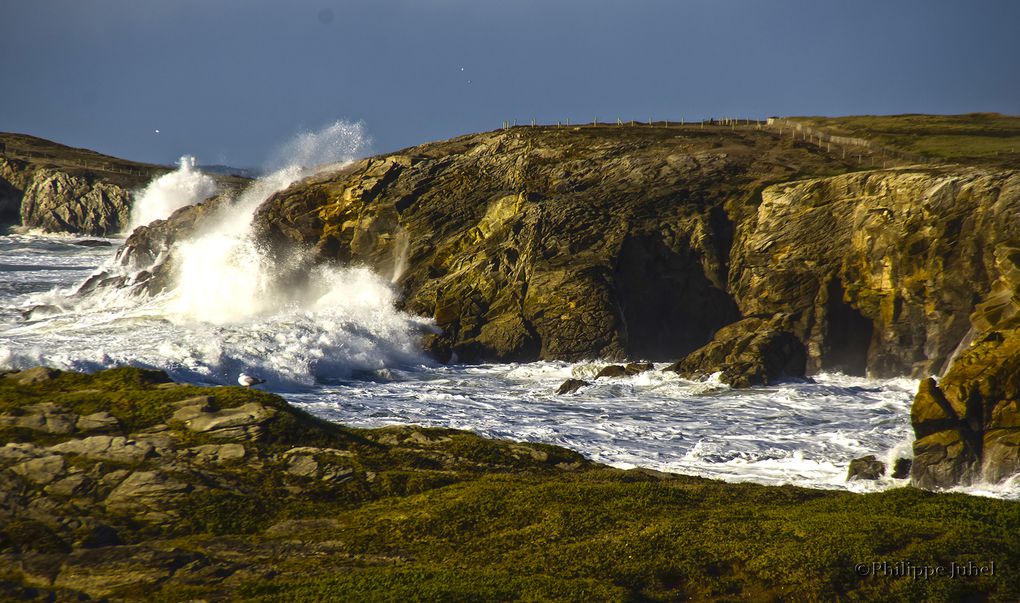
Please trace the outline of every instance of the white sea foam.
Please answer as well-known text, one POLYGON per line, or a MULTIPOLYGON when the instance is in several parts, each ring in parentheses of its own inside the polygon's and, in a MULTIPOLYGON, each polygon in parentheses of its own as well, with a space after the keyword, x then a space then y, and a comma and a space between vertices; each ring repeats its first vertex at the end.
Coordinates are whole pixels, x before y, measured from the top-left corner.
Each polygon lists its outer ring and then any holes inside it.
MULTIPOLYGON (((317 170, 352 160, 364 147, 365 137, 361 125, 338 122, 319 133, 304 133, 285 147, 295 163, 258 180, 204 223, 191 237, 174 243, 172 285, 155 296, 130 295, 124 288, 102 287, 84 297, 68 296, 74 288, 58 287, 20 299, 20 305, 54 307, 58 311, 38 314, 36 319, 12 325, 0 337, 0 361, 9 368, 43 363, 66 368, 91 370, 114 364, 134 364, 163 368, 182 379, 231 384, 241 370, 254 370, 278 390, 311 387, 317 382, 348 377, 355 373, 424 363, 417 345, 423 330, 431 328, 428 321, 396 311, 393 287, 388 280, 361 267, 304 267, 298 250, 283 260, 262 250, 251 231, 255 210, 274 193, 317 170), (288 260, 301 270, 288 270, 288 260)), ((150 266, 122 266, 111 259, 102 268, 128 278, 150 266)), ((148 191, 169 176, 192 177, 188 161, 178 171, 153 182, 148 191)))
POLYGON ((164 219, 180 208, 200 202, 216 194, 217 190, 216 182, 212 178, 196 169, 196 159, 192 156, 182 156, 179 161, 178 169, 153 180, 138 194, 132 208, 130 223, 127 232, 156 220, 164 219))

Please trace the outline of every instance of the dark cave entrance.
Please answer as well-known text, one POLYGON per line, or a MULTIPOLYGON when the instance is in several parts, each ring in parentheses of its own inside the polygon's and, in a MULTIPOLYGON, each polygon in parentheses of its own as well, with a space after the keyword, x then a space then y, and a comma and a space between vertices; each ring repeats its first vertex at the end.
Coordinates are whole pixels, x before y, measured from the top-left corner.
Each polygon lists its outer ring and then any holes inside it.
POLYGON ((728 294, 715 286, 706 276, 699 254, 689 249, 675 250, 666 245, 658 234, 628 237, 622 245, 614 272, 616 296, 626 325, 626 352, 629 358, 657 361, 675 361, 707 343, 719 328, 739 319, 739 310, 728 294))
POLYGON ((868 356, 873 334, 873 322, 865 317, 857 310, 844 301, 844 290, 837 278, 829 282, 827 289, 827 299, 825 307, 826 331, 821 362, 821 367, 826 370, 840 371, 847 375, 866 376, 868 364, 868 356))

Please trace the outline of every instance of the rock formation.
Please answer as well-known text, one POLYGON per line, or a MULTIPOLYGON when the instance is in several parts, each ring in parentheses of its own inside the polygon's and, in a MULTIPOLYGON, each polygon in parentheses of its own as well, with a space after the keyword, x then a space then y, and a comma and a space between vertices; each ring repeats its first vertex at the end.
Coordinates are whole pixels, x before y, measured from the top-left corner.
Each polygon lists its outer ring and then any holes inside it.
POLYGON ((132 191, 141 187, 153 177, 169 170, 165 167, 125 161, 83 149, 72 148, 34 137, 16 134, 0 134, 0 226, 13 225, 49 232, 66 232, 99 236, 116 234, 127 225, 132 201, 132 191))
POLYGON ((133 200, 131 192, 117 185, 70 174, 58 170, 42 169, 35 172, 30 184, 25 191, 20 206, 20 223, 23 227, 50 232, 68 232, 102 236, 117 233, 128 224, 133 200))
MULTIPOLYGON (((942 442, 912 471, 919 477, 935 465, 956 463, 945 478, 917 478, 917 483, 937 486, 974 475, 1006 476, 1007 452, 994 452, 998 469, 983 469, 988 450, 1008 445, 1008 421, 988 413, 1013 392, 974 384, 977 369, 963 371, 967 361, 995 372, 1007 371, 1013 326, 1004 319, 1014 287, 1008 283, 989 293, 1004 269, 996 254, 1020 240, 1020 173, 982 165, 912 165, 881 169, 844 160, 820 147, 750 129, 600 126, 575 128, 532 127, 471 135, 367 159, 302 181, 271 197, 255 214, 255 230, 268 253, 292 268, 284 278, 304 278, 308 263, 360 263, 394 278, 404 310, 433 318, 442 333, 427 336, 424 346, 442 361, 527 361, 541 359, 679 360, 673 368, 692 378, 720 372, 725 383, 743 387, 832 369, 855 375, 928 377, 950 368, 943 382, 926 384, 919 394, 919 442, 942 442), (981 426, 960 427, 978 415, 964 407, 975 393, 944 393, 957 415, 938 416, 926 400, 955 382, 964 383, 985 400, 981 426), (990 294, 976 320, 977 345, 949 361, 971 328, 971 313, 990 294), (953 451, 953 461, 938 461, 944 449, 953 451), (956 452, 956 442, 973 441, 969 449, 956 452)), ((119 254, 140 276, 99 275, 86 288, 108 284, 143 286, 152 292, 166 286, 173 261, 171 243, 210 210, 198 205, 138 233, 119 254)))
MULTIPOLYGON (((73 148, 26 135, 0 133, 0 226, 19 226, 25 229, 103 236, 116 235, 128 226, 134 191, 139 190, 153 178, 170 171, 167 167, 122 160, 83 149, 73 148)), ((236 188, 247 180, 231 175, 216 175, 217 182, 227 187, 236 188)))
POLYGON ((929 378, 922 382, 912 407, 911 418, 915 433, 912 479, 915 484, 927 488, 941 488, 978 482, 997 483, 1020 472, 1020 327, 1020 248, 1000 246, 996 248, 996 272, 1000 275, 991 291, 972 316, 974 329, 939 382, 929 378))

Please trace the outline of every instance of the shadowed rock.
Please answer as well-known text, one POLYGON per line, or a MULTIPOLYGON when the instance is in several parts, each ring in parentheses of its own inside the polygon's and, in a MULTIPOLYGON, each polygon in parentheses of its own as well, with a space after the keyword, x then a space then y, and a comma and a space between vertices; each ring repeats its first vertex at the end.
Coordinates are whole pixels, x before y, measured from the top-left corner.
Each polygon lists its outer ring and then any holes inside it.
POLYGON ((584 387, 591 385, 589 382, 578 379, 568 379, 557 389, 556 393, 561 395, 573 393, 584 387))
POLYGON ((874 455, 869 455, 851 461, 848 470, 847 481, 862 480, 877 480, 884 476, 886 472, 885 462, 879 461, 874 455))

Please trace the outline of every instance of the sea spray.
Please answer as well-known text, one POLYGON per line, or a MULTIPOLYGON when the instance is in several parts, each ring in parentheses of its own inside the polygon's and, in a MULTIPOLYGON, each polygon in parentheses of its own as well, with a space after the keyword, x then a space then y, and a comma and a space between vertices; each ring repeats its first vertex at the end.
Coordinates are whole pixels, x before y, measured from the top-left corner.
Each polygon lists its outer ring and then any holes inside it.
POLYGON ((130 223, 127 232, 129 233, 138 227, 159 219, 164 219, 180 208, 200 202, 216 194, 217 190, 216 182, 210 177, 197 170, 195 157, 186 155, 180 158, 177 170, 161 176, 149 183, 137 196, 132 208, 130 223))
MULTIPOLYGON (((293 162, 252 183, 233 199, 224 199, 203 215, 195 229, 144 261, 120 257, 110 260, 92 280, 103 284, 69 297, 67 289, 38 296, 35 301, 61 305, 65 313, 47 320, 35 321, 10 331, 24 343, 85 336, 90 344, 40 352, 46 346, 23 347, 23 356, 10 352, 5 362, 12 365, 45 362, 63 367, 92 369, 124 363, 162 368, 181 379, 232 384, 240 371, 252 371, 267 379, 267 387, 284 391, 393 367, 423 364, 419 343, 422 332, 432 328, 430 322, 395 310, 396 298, 389 279, 362 268, 312 265, 297 248, 288 255, 267 255, 251 231, 255 210, 276 192, 313 173, 341 167, 362 152, 367 139, 360 124, 337 122, 318 133, 303 133, 283 148, 293 162), (167 285, 156 291, 129 286, 161 265, 173 271, 167 285)), ((192 174, 184 161, 178 175, 192 174)))

